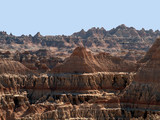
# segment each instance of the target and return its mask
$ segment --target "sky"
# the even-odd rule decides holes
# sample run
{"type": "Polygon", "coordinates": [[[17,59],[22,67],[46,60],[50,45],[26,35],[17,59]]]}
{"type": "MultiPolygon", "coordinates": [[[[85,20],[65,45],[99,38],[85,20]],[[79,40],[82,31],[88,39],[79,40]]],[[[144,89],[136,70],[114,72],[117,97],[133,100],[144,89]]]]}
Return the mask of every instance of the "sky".
{"type": "Polygon", "coordinates": [[[146,29],[160,30],[160,0],[0,0],[0,31],[6,31],[8,34],[11,33],[18,36],[23,34],[28,36],[29,34],[34,35],[39,32],[43,35],[71,35],[72,33],[80,31],[82,29],[87,30],[93,27],[103,27],[107,30],[114,28],[121,24],[124,24],[129,27],[134,27],[137,29],[145,28],[146,29]]]}

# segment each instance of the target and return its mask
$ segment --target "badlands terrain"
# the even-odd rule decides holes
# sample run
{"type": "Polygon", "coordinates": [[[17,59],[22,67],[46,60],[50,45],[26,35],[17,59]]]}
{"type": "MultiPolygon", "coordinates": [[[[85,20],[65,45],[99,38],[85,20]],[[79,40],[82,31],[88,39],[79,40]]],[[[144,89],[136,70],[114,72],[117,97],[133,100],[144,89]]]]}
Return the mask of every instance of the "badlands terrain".
{"type": "Polygon", "coordinates": [[[126,27],[125,25],[121,25],[108,31],[103,28],[93,28],[86,31],[82,30],[69,36],[62,35],[52,36],[42,36],[39,32],[34,36],[29,35],[15,36],[11,34],[10,35],[5,32],[0,32],[0,120],[131,120],[160,120],[160,87],[159,82],[160,74],[160,31],[146,30],[145,29],[137,30],[132,27],[126,27]]]}

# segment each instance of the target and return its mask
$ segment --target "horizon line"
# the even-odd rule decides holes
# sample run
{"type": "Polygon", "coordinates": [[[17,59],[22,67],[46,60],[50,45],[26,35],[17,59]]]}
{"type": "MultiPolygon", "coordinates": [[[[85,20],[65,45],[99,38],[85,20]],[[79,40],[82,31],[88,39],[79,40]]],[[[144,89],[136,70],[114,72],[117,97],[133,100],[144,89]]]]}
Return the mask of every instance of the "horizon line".
{"type": "Polygon", "coordinates": [[[148,31],[152,30],[153,32],[160,31],[160,29],[152,29],[154,28],[147,29],[143,27],[140,29],[135,28],[137,27],[130,26],[126,26],[125,24],[121,24],[115,27],[109,28],[111,29],[107,29],[104,27],[91,27],[87,29],[85,29],[83,28],[78,31],[73,32],[70,34],[44,34],[46,35],[42,34],[41,35],[41,31],[38,31],[34,34],[26,34],[24,33],[20,35],[13,34],[11,31],[10,33],[4,30],[0,30],[0,32],[4,32],[8,35],[12,34],[14,36],[24,36],[22,35],[27,36],[31,36],[29,35],[34,36],[37,34],[40,33],[40,35],[45,36],[70,36],[74,34],[75,33],[77,33],[83,30],[85,31],[83,32],[86,32],[90,30],[95,28],[96,29],[104,29],[105,31],[109,31],[113,29],[115,29],[120,26],[124,26],[128,28],[132,28],[138,30],[139,31],[145,29],[143,30],[148,31]]]}

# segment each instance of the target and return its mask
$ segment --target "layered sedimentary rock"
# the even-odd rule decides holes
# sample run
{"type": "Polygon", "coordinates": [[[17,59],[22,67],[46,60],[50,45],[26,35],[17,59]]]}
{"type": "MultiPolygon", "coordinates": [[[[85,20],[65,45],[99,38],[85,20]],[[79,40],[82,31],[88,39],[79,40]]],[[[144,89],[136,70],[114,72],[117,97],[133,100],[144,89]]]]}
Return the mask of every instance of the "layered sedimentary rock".
{"type": "Polygon", "coordinates": [[[24,74],[31,73],[31,71],[22,64],[20,62],[4,59],[0,59],[0,74],[4,73],[19,74],[24,74]]]}
{"type": "MultiPolygon", "coordinates": [[[[98,72],[104,71],[99,64],[95,59],[94,56],[83,47],[77,47],[73,52],[71,56],[70,57],[66,59],[62,65],[60,65],[53,69],[53,72],[64,73],[85,73],[83,72],[91,73],[96,72],[100,71],[98,72]]],[[[107,67],[105,70],[107,71],[107,67]]]]}
{"type": "Polygon", "coordinates": [[[0,53],[0,58],[7,59],[14,61],[19,61],[16,63],[21,63],[26,67],[31,70],[35,72],[42,73],[48,72],[49,70],[53,68],[60,63],[64,62],[63,61],[63,60],[57,57],[54,57],[53,53],[52,52],[45,49],[41,49],[37,51],[27,51],[19,52],[21,51],[12,52],[6,51],[6,52],[4,51],[0,53]]]}
{"type": "MultiPolygon", "coordinates": [[[[130,119],[135,117],[141,119],[146,118],[151,119],[159,119],[158,111],[147,110],[137,109],[139,107],[147,108],[145,104],[140,106],[135,104],[127,104],[119,98],[119,96],[123,90],[127,89],[129,84],[132,80],[134,73],[107,73],[99,73],[77,74],[65,74],[43,75],[37,76],[6,74],[0,76],[1,90],[0,88],[1,96],[1,102],[0,115],[1,119],[29,119],[33,120],[56,119],[54,120],[63,119],[96,119],[100,120],[111,119],[130,119]]],[[[133,91],[132,95],[125,97],[134,103],[138,95],[137,91],[133,91]],[[137,94],[136,96],[132,97],[133,93],[137,94]]],[[[126,90],[126,92],[133,90],[140,90],[142,87],[145,91],[148,86],[135,86],[131,85],[134,87],[129,87],[130,89],[126,90]]],[[[144,99],[147,100],[145,95],[150,93],[143,93],[142,98],[146,98],[144,99]]],[[[159,107],[153,106],[158,110],[159,107]]]]}
{"type": "Polygon", "coordinates": [[[123,96],[122,94],[121,104],[125,109],[129,108],[136,109],[141,109],[144,111],[160,111],[160,86],[159,82],[160,74],[159,76],[160,70],[160,39],[157,39],[156,41],[147,53],[143,60],[141,60],[141,63],[143,63],[143,65],[138,71],[133,81],[129,87],[125,89],[123,96]]]}
{"type": "Polygon", "coordinates": [[[55,54],[57,56],[63,57],[68,56],[69,56],[72,51],[73,50],[78,46],[82,45],[83,46],[90,49],[91,51],[95,53],[102,52],[107,52],[113,55],[118,56],[124,56],[131,50],[135,51],[135,53],[133,53],[134,57],[143,57],[144,54],[149,48],[160,34],[160,33],[157,29],[157,31],[141,29],[142,30],[136,30],[136,29],[132,27],[128,27],[123,24],[119,26],[110,30],[106,30],[103,28],[92,28],[87,31],[82,30],[79,32],[73,33],[72,35],[68,36],[63,35],[51,36],[43,36],[39,33],[38,32],[35,36],[27,35],[15,36],[11,34],[9,35],[5,32],[0,32],[0,48],[3,50],[22,50],[20,51],[27,50],[32,50],[30,51],[41,49],[43,48],[52,50],[55,54]]]}
{"type": "Polygon", "coordinates": [[[12,46],[19,44],[23,45],[27,41],[29,45],[38,45],[38,50],[42,44],[43,45],[49,47],[58,46],[60,52],[55,54],[62,55],[63,51],[72,55],[64,60],[52,56],[52,52],[45,49],[41,49],[37,51],[32,51],[16,52],[16,55],[11,51],[0,52],[0,64],[0,119],[9,120],[23,119],[26,120],[40,120],[53,119],[57,120],[62,119],[96,119],[100,120],[111,119],[160,119],[160,91],[159,86],[160,50],[160,39],[158,39],[147,53],[143,59],[138,62],[139,66],[141,66],[136,74],[134,73],[137,69],[135,62],[140,58],[134,56],[136,49],[144,51],[147,50],[149,45],[155,36],[159,35],[159,31],[153,32],[152,30],[148,31],[142,30],[138,31],[133,28],[129,28],[123,25],[109,31],[94,28],[86,32],[83,30],[70,36],[48,36],[44,37],[38,33],[33,37],[31,36],[26,36],[16,37],[12,35],[9,36],[5,33],[0,33],[2,43],[12,46]],[[121,48],[127,49],[129,48],[134,49],[132,53],[127,52],[124,50],[125,55],[121,57],[112,56],[111,54],[104,52],[97,54],[93,54],[98,46],[100,47],[97,51],[102,51],[104,47],[110,48],[111,52],[117,46],[116,55],[121,48]],[[83,47],[77,47],[72,53],[72,49],[78,45],[90,47],[92,52],[90,52],[83,47]],[[34,74],[31,70],[37,71],[38,73],[34,74]],[[53,72],[48,72],[51,68],[53,72]],[[132,41],[135,46],[131,45],[132,41]],[[131,62],[125,60],[135,61],[131,62]]]}
{"type": "Polygon", "coordinates": [[[119,58],[121,57],[116,57],[109,54],[110,53],[105,53],[104,52],[100,53],[94,56],[97,61],[100,65],[103,70],[107,69],[108,71],[113,72],[134,72],[136,71],[138,66],[137,65],[136,63],[119,58]]]}
{"type": "Polygon", "coordinates": [[[33,75],[34,76],[24,75],[18,75],[6,74],[1,76],[1,88],[5,90],[9,90],[13,88],[20,89],[25,89],[29,91],[30,93],[30,89],[32,91],[31,94],[35,90],[37,93],[32,94],[29,95],[35,96],[33,97],[37,99],[42,96],[41,94],[46,91],[46,92],[49,91],[45,94],[49,94],[52,91],[60,91],[77,92],[81,92],[91,90],[121,90],[125,88],[130,82],[132,79],[131,75],[130,75],[127,73],[107,73],[103,72],[105,73],[99,73],[79,74],[56,74],[52,76],[45,75],[41,75],[40,77],[33,75]],[[38,92],[41,91],[43,91],[42,92],[38,92]]]}
{"type": "Polygon", "coordinates": [[[70,118],[77,119],[99,119],[99,120],[108,118],[112,118],[116,116],[116,118],[122,117],[120,106],[119,99],[116,95],[128,85],[132,79],[132,74],[124,73],[92,73],[88,74],[68,74],[44,75],[38,76],[6,74],[0,76],[0,82],[1,90],[0,88],[1,96],[1,106],[0,110],[1,112],[0,117],[4,119],[15,119],[22,118],[27,119],[29,118],[34,120],[45,119],[72,119],[70,118]]]}
{"type": "Polygon", "coordinates": [[[126,61],[118,57],[114,57],[107,53],[102,53],[95,55],[94,55],[90,52],[85,49],[87,48],[81,47],[77,47],[73,52],[71,56],[64,61],[65,62],[61,64],[56,67],[52,70],[52,72],[57,73],[85,73],[102,72],[106,71],[115,72],[132,72],[136,70],[136,66],[135,63],[126,61]]]}

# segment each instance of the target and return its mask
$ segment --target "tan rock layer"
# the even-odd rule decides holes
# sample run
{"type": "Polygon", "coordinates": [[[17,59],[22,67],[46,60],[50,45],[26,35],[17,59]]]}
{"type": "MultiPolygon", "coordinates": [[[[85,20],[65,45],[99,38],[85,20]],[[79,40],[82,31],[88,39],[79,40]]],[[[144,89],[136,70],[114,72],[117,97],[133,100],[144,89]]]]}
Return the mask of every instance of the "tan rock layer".
{"type": "Polygon", "coordinates": [[[0,59],[0,74],[4,73],[17,74],[28,74],[32,72],[22,64],[20,62],[4,59],[0,59]]]}
{"type": "Polygon", "coordinates": [[[123,60],[122,59],[118,57],[114,57],[106,53],[101,53],[97,55],[94,55],[90,52],[85,49],[87,48],[81,47],[77,47],[73,52],[71,56],[64,61],[65,62],[59,65],[54,68],[53,67],[52,73],[86,73],[103,72],[131,72],[136,71],[136,65],[134,62],[130,62],[123,60]]]}
{"type": "Polygon", "coordinates": [[[1,90],[1,91],[5,92],[6,91],[15,91],[13,90],[19,91],[19,89],[26,90],[28,91],[29,95],[31,95],[34,99],[38,99],[39,98],[43,95],[46,94],[46,95],[51,93],[51,92],[56,90],[59,91],[78,91],[76,92],[91,90],[110,90],[121,90],[125,88],[130,82],[132,79],[132,75],[130,75],[127,73],[120,73],[122,74],[114,73],[96,73],[92,74],[87,74],[86,75],[80,74],[58,74],[53,76],[49,76],[45,75],[39,77],[35,76],[26,76],[20,75],[22,76],[12,75],[5,75],[0,76],[1,90]]]}
{"type": "Polygon", "coordinates": [[[160,86],[159,82],[160,74],[160,55],[159,57],[160,51],[160,39],[157,39],[156,41],[151,48],[147,53],[143,60],[141,61],[143,64],[141,68],[138,71],[134,78],[132,83],[125,89],[123,95],[122,93],[121,103],[124,108],[128,107],[129,108],[149,109],[152,110],[160,111],[160,86]]]}

